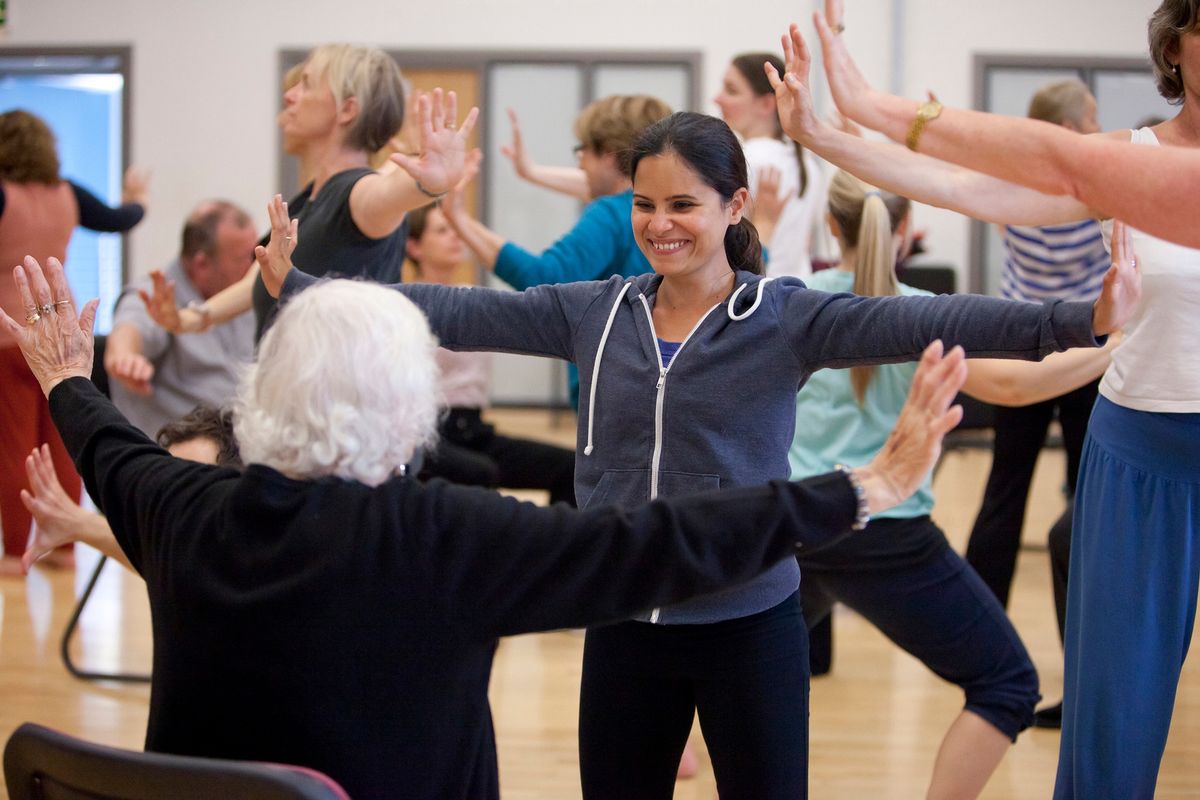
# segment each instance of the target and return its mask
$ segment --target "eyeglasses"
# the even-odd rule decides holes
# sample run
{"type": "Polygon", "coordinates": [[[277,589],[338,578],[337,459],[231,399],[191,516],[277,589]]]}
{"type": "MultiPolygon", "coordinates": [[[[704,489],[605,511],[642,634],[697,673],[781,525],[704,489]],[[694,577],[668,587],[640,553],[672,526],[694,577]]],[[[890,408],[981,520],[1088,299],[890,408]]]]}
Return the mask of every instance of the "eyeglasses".
{"type": "Polygon", "coordinates": [[[586,148],[587,149],[586,145],[579,143],[572,148],[573,154],[578,158],[586,148]]]}

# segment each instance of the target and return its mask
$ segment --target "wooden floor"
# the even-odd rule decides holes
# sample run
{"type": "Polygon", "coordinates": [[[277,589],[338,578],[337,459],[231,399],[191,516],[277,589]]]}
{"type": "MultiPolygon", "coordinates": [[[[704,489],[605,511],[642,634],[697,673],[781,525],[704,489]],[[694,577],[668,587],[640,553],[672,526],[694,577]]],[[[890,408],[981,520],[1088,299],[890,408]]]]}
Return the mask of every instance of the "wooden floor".
{"type": "MultiPolygon", "coordinates": [[[[833,674],[813,681],[811,721],[811,795],[814,799],[921,798],[942,732],[961,708],[958,688],[943,683],[852,614],[841,609],[836,618],[836,653],[833,674]]],[[[95,741],[137,748],[143,737],[149,691],[144,686],[91,683],[70,678],[58,655],[60,636],[95,557],[81,549],[76,574],[37,570],[26,580],[0,580],[0,735],[5,739],[19,723],[30,719],[95,741]]],[[[498,652],[491,690],[498,739],[503,794],[510,800],[557,800],[579,796],[576,762],[575,727],[582,635],[575,631],[505,639],[498,652]]],[[[1046,553],[1038,549],[1051,522],[1061,510],[1062,456],[1052,451],[1042,456],[1027,524],[1028,545],[1022,553],[1010,612],[1038,667],[1045,697],[1057,700],[1061,690],[1061,655],[1055,630],[1046,553]]],[[[147,604],[139,580],[110,564],[85,614],[73,650],[77,664],[92,670],[149,671],[151,647],[147,604]]],[[[1160,780],[1158,798],[1200,797],[1200,665],[1194,655],[1186,665],[1160,780]]],[[[1033,729],[1022,735],[990,783],[983,797],[1022,799],[1050,796],[1059,734],[1033,729]]],[[[949,453],[935,485],[939,501],[935,516],[960,551],[981,496],[990,456],[984,451],[949,453]]],[[[572,420],[553,422],[543,413],[506,411],[496,414],[503,429],[573,444],[572,420]]],[[[715,787],[699,735],[692,733],[704,763],[698,777],[680,782],[675,796],[684,800],[714,800],[715,787]]]]}

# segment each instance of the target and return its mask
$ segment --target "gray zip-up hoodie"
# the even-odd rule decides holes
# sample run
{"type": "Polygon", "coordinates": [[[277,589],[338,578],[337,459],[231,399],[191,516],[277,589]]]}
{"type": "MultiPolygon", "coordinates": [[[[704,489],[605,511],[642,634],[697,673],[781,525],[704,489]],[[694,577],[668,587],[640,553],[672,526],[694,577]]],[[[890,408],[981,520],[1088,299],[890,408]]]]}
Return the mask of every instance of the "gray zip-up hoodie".
{"type": "MultiPolygon", "coordinates": [[[[653,274],[604,281],[536,286],[523,292],[413,284],[395,286],[424,310],[441,345],[453,350],[486,350],[561,358],[577,363],[581,379],[575,486],[580,508],[609,504],[633,506],[659,496],[764,483],[789,477],[788,450],[795,429],[795,394],[814,370],[916,360],[933,339],[964,347],[970,355],[1035,360],[1073,346],[1094,346],[1091,303],[1049,302],[1042,306],[973,295],[922,297],[866,297],[809,290],[796,278],[769,279],[739,271],[730,297],[712,308],[689,334],[667,368],[663,368],[651,314],[661,277],[653,274]]],[[[661,623],[707,623],[750,615],[779,604],[799,586],[799,567],[789,558],[748,583],[663,609],[650,609],[639,619],[661,623]]],[[[284,283],[284,298],[317,280],[294,269],[284,283]]]]}

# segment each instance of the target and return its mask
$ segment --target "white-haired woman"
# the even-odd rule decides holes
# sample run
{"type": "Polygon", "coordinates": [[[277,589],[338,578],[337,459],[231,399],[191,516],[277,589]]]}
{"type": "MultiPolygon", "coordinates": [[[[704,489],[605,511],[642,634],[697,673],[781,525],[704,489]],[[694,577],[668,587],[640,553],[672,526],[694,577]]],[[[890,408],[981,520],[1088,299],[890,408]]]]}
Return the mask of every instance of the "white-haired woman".
{"type": "MultiPolygon", "coordinates": [[[[370,165],[371,156],[383,148],[401,127],[405,109],[405,84],[395,61],[382,50],[336,43],[315,48],[304,63],[299,80],[286,91],[279,122],[286,151],[301,160],[313,180],[288,204],[305,224],[305,262],[320,273],[389,282],[398,280],[406,243],[402,223],[406,212],[427,204],[454,186],[461,176],[468,138],[478,113],[473,108],[457,131],[456,94],[435,89],[431,99],[423,96],[418,101],[420,157],[394,154],[390,161],[401,168],[374,170],[370,165]]],[[[177,309],[172,285],[159,273],[154,273],[154,297],[142,295],[157,322],[173,332],[196,332],[227,320],[254,307],[259,337],[274,314],[274,300],[266,293],[255,267],[242,280],[197,306],[177,309]]]]}
{"type": "Polygon", "coordinates": [[[48,262],[49,281],[35,259],[13,271],[24,306],[47,307],[22,326],[0,311],[0,326],[16,340],[49,401],[55,423],[128,559],[146,580],[154,621],[154,670],[146,748],[155,751],[300,764],[328,773],[358,800],[395,797],[498,798],[498,774],[486,691],[497,636],[590,624],[747,580],[806,545],[822,543],[850,530],[856,519],[901,501],[935,460],[942,437],[962,415],[950,405],[964,372],[960,349],[942,358],[940,342],[927,349],[910,405],[885,453],[866,467],[803,481],[667,500],[634,509],[541,508],[477,488],[418,482],[395,473],[433,434],[436,422],[434,339],[415,306],[397,293],[365,282],[335,281],[291,301],[262,341],[257,362],[239,388],[235,427],[248,468],[242,473],[172,458],[126,421],[89,381],[96,300],[76,317],[59,261],[48,262]]]}

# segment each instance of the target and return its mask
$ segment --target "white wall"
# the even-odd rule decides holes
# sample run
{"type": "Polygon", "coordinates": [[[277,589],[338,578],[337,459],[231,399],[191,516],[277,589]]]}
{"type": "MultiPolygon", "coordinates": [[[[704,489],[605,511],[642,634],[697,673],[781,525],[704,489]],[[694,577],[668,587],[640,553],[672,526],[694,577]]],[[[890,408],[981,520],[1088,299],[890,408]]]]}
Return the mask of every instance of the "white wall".
{"type": "MultiPolygon", "coordinates": [[[[152,206],[147,222],[133,235],[131,263],[136,274],[163,264],[174,252],[182,219],[196,200],[221,195],[252,209],[265,229],[264,203],[277,188],[274,116],[279,104],[277,51],[340,40],[391,47],[450,48],[699,50],[704,54],[703,97],[715,95],[728,57],[743,50],[778,48],[778,36],[794,18],[810,31],[808,16],[815,0],[757,0],[740,4],[719,0],[444,0],[423,4],[376,0],[290,0],[286,3],[240,0],[11,0],[8,43],[25,46],[40,44],[131,44],[133,48],[133,160],[153,169],[152,206]]],[[[948,105],[970,105],[971,59],[974,52],[1084,53],[1135,57],[1145,52],[1145,22],[1156,0],[900,0],[904,10],[899,28],[904,48],[902,92],[915,98],[931,87],[948,105]]],[[[893,0],[850,0],[846,36],[868,78],[881,87],[891,86],[893,0]]],[[[959,217],[921,208],[917,224],[928,228],[935,255],[962,265],[966,263],[968,227],[959,217]]]]}

